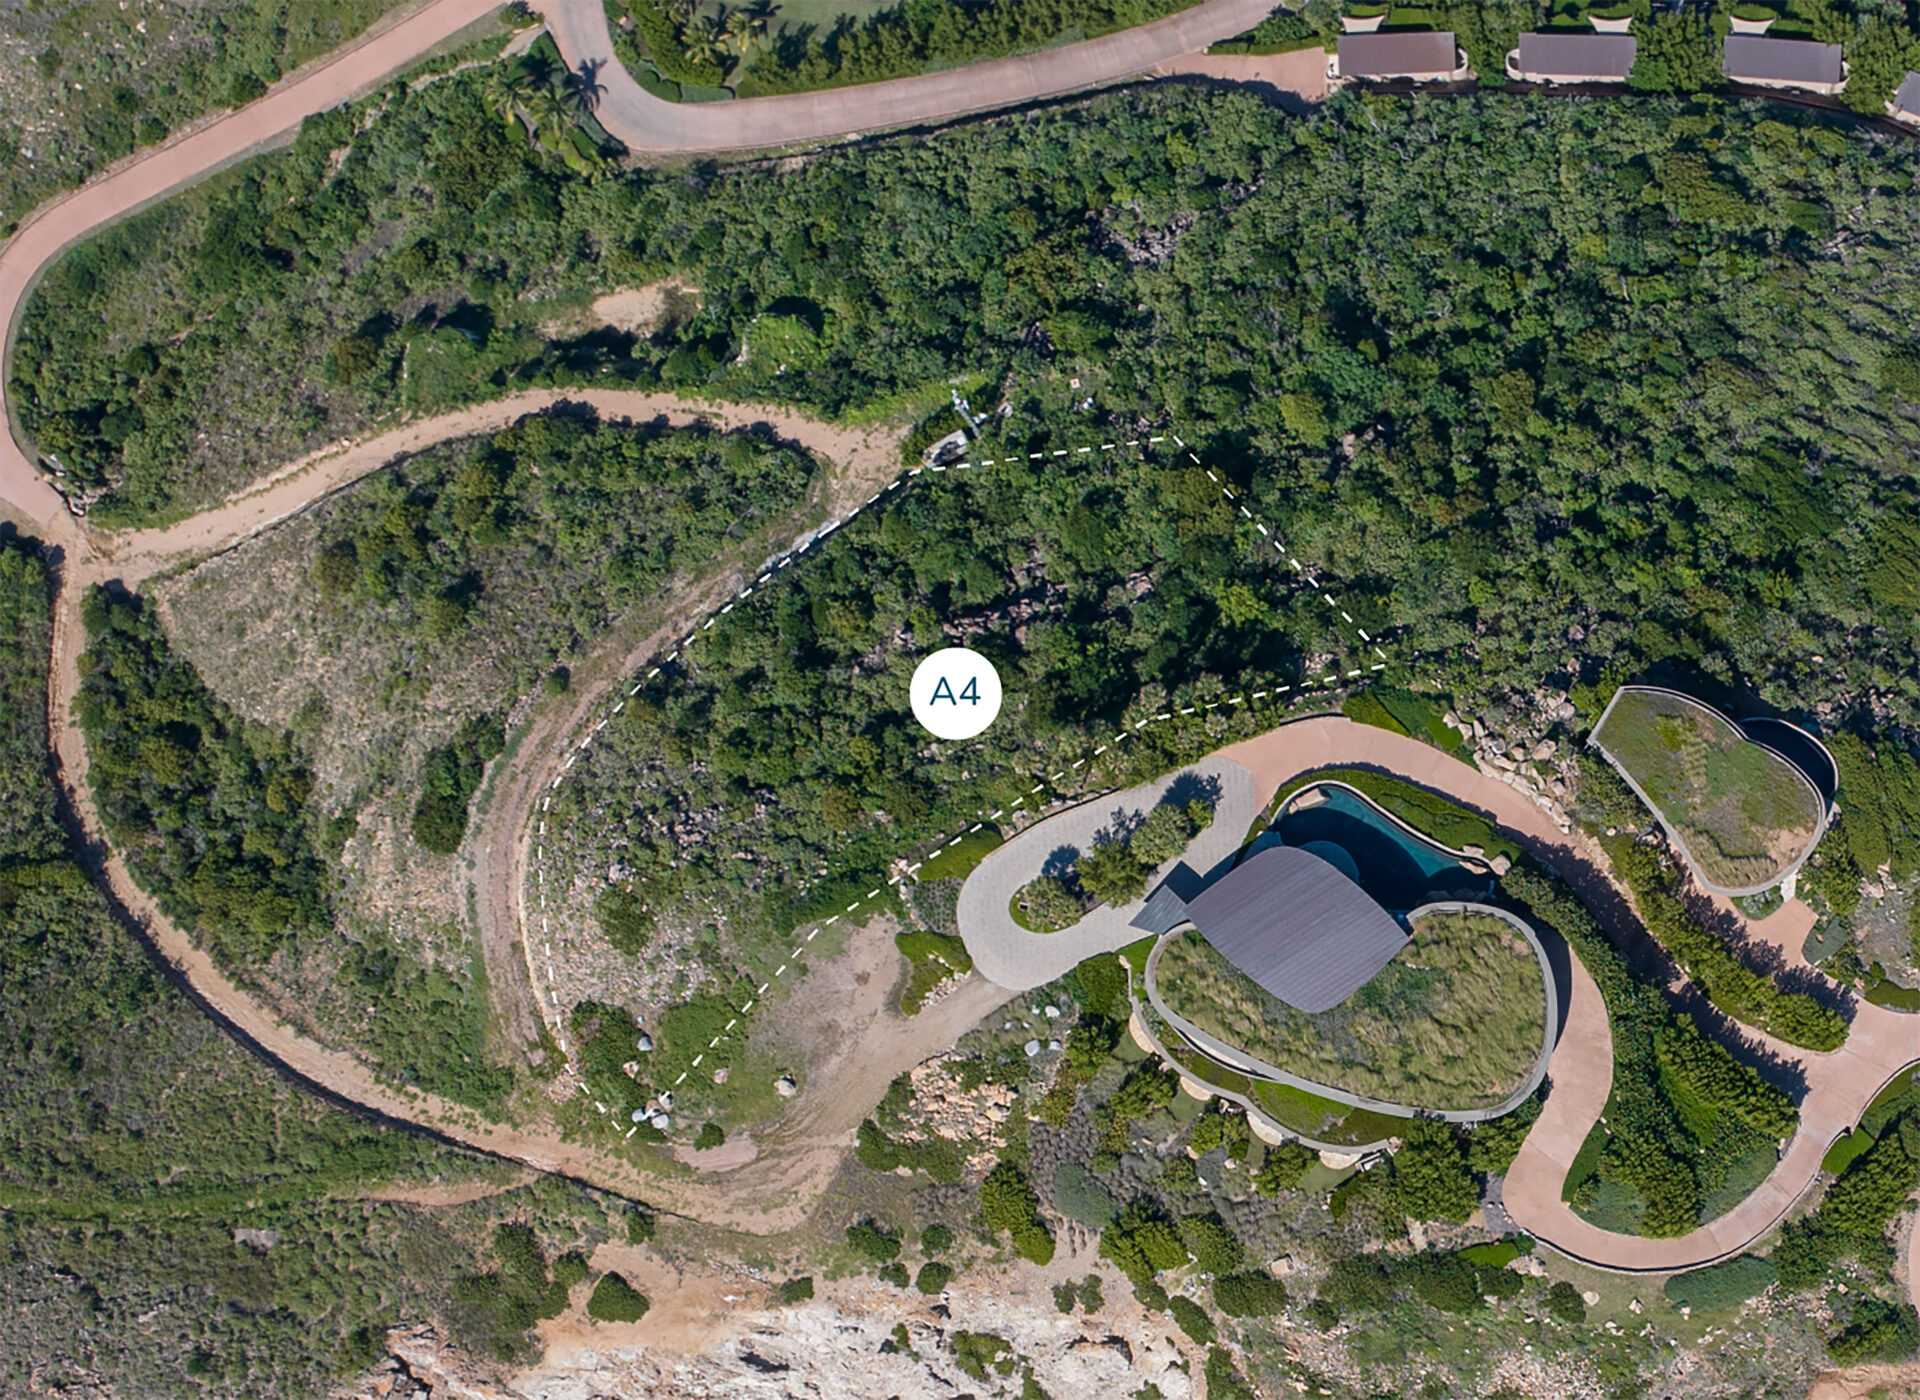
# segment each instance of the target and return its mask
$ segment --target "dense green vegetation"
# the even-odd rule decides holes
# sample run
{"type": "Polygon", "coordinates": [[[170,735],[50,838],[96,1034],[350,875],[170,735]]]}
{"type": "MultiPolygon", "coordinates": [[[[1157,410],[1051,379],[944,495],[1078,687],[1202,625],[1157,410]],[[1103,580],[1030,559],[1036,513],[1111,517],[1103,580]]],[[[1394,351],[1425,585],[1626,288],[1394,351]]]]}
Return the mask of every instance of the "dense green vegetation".
{"type": "Polygon", "coordinates": [[[1749,968],[1721,937],[1701,924],[1680,896],[1682,886],[1678,865],[1664,860],[1658,850],[1625,837],[1602,838],[1613,867],[1633,891],[1636,907],[1647,928],[1721,1011],[1790,1043],[1821,1051],[1835,1049],[1847,1039],[1847,1022],[1842,1014],[1810,994],[1785,990],[1771,975],[1749,968]]]}
{"type": "Polygon", "coordinates": [[[0,122],[0,222],[9,224],[52,193],[80,182],[108,163],[163,140],[169,131],[209,111],[250,101],[285,72],[342,45],[395,5],[393,0],[331,0],[323,5],[287,0],[221,0],[169,10],[162,21],[108,0],[61,0],[9,9],[3,26],[14,59],[10,73],[0,122]]]}
{"type": "Polygon", "coordinates": [[[227,1039],[156,970],[75,863],[56,813],[45,761],[48,588],[41,564],[27,548],[0,546],[0,910],[0,1055],[8,1069],[0,1094],[0,1286],[0,1391],[27,1395],[52,1376],[88,1373],[130,1393],[160,1397],[204,1396],[208,1390],[316,1397],[376,1359],[387,1326],[397,1317],[439,1317],[455,1327],[466,1314],[450,1297],[491,1204],[446,1211],[352,1199],[394,1180],[458,1179],[479,1167],[466,1153],[365,1124],[299,1092],[227,1039]]]}
{"type": "Polygon", "coordinates": [[[465,722],[447,744],[430,750],[423,765],[420,796],[413,812],[412,829],[414,839],[427,850],[440,854],[451,854],[458,851],[467,827],[469,802],[481,785],[486,763],[502,754],[505,744],[504,726],[498,715],[478,715],[465,722]]]}
{"type": "Polygon", "coordinates": [[[303,820],[312,782],[292,739],[247,724],[206,691],[193,667],[174,658],[158,622],[140,599],[95,589],[84,602],[87,645],[76,712],[87,739],[94,796],[113,844],[168,916],[196,932],[230,966],[264,960],[285,942],[325,926],[325,876],[303,820]]]}
{"type": "Polygon", "coordinates": [[[111,841],[165,912],[200,939],[230,974],[257,986],[271,969],[322,950],[339,959],[344,976],[328,981],[324,996],[356,1030],[355,1046],[389,1075],[479,1107],[498,1109],[512,1085],[512,1072],[488,1058],[481,1021],[485,990],[477,970],[462,979],[438,965],[424,966],[372,935],[337,947],[306,759],[289,735],[243,721],[207,691],[193,667],[174,656],[150,608],[139,598],[94,590],[82,609],[88,635],[76,712],[88,742],[95,796],[111,841]]]}
{"type": "Polygon", "coordinates": [[[1563,1190],[1575,1206],[1610,1229],[1660,1236],[1681,1235],[1736,1204],[1775,1163],[1777,1129],[1791,1129],[1787,1104],[1752,1069],[1704,1041],[1695,1025],[1670,1008],[1660,987],[1637,977],[1593,917],[1563,884],[1524,864],[1504,877],[1501,894],[1538,926],[1558,931],[1598,985],[1607,1007],[1613,1048],[1613,1085],[1604,1114],[1607,1131],[1596,1130],[1569,1169],[1563,1190]]]}
{"type": "Polygon", "coordinates": [[[1494,1107],[1516,1092],[1541,1058],[1547,1004],[1540,963],[1530,944],[1505,921],[1488,915],[1442,913],[1427,916],[1414,925],[1407,945],[1380,973],[1340,1006],[1313,1015],[1291,1007],[1238,971],[1195,930],[1175,936],[1163,946],[1153,980],[1168,1010],[1224,1042],[1289,1073],[1334,1089],[1412,1107],[1438,1110],[1494,1107]]]}
{"type": "Polygon", "coordinates": [[[926,0],[894,5],[859,19],[844,16],[831,26],[784,22],[769,32],[767,13],[748,6],[714,15],[668,0],[630,0],[635,39],[621,56],[649,90],[670,98],[682,96],[675,85],[712,88],[724,83],[746,96],[832,87],[899,77],[1035,49],[1132,27],[1184,8],[1195,0],[926,0]]]}

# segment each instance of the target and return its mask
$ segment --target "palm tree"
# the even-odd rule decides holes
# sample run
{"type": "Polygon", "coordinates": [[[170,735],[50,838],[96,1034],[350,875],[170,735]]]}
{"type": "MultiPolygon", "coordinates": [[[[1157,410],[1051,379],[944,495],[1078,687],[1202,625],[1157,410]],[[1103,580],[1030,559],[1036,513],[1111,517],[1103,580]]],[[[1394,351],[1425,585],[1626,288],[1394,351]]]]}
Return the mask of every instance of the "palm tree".
{"type": "Polygon", "coordinates": [[[577,68],[567,73],[563,81],[562,95],[566,105],[578,115],[584,117],[597,110],[605,91],[597,76],[604,61],[583,59],[577,68]]]}
{"type": "Polygon", "coordinates": [[[530,91],[525,100],[525,110],[537,133],[544,131],[551,125],[563,124],[569,117],[568,109],[559,94],[550,86],[542,86],[530,91]]]}
{"type": "Polygon", "coordinates": [[[683,38],[688,57],[695,62],[719,65],[726,51],[725,39],[718,21],[712,14],[699,14],[689,25],[683,38]]]}
{"type": "Polygon", "coordinates": [[[725,13],[724,24],[727,44],[743,61],[767,32],[767,21],[761,6],[735,8],[725,13]]]}
{"type": "Polygon", "coordinates": [[[489,110],[497,112],[504,123],[511,123],[526,100],[530,89],[525,73],[517,65],[495,66],[486,77],[484,99],[489,110]]]}

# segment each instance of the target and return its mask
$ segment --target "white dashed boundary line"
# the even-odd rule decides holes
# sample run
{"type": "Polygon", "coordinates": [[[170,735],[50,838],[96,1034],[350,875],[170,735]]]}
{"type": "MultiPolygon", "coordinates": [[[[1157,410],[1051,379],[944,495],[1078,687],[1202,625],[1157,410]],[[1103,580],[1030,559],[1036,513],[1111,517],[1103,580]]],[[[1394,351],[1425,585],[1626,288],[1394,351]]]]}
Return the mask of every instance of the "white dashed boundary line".
{"type": "MultiPolygon", "coordinates": [[[[1019,462],[1040,462],[1100,453],[1142,450],[1170,441],[1219,488],[1223,496],[1285,560],[1297,580],[1310,582],[1308,571],[1277,532],[1255,517],[1223,477],[1207,466],[1178,434],[1169,433],[1142,438],[919,467],[907,470],[852,510],[844,520],[829,521],[802,545],[777,560],[644,673],[574,747],[542,798],[534,843],[539,930],[547,994],[541,1013],[567,1060],[564,1071],[581,1095],[592,1101],[596,1111],[611,1117],[615,1110],[595,1098],[574,1063],[555,984],[552,919],[549,913],[545,861],[546,815],[567,773],[606,726],[646,684],[675,662],[718,621],[796,561],[808,555],[859,514],[923,475],[978,470],[1019,462]]],[[[1318,585],[1312,585],[1323,603],[1357,638],[1362,649],[1373,653],[1373,661],[1292,683],[1282,683],[1148,715],[1097,746],[1091,754],[1049,775],[1012,804],[951,835],[934,839],[927,858],[906,865],[904,855],[893,862],[901,872],[805,932],[770,979],[762,982],[738,1011],[744,1016],[800,959],[805,946],[825,930],[879,898],[887,890],[913,878],[932,854],[955,845],[987,823],[1022,809],[1048,785],[1083,769],[1088,763],[1135,736],[1150,725],[1206,714],[1221,709],[1256,705],[1269,700],[1285,704],[1298,695],[1368,677],[1386,669],[1387,655],[1375,637],[1359,626],[1337,598],[1318,585]]],[[[536,970],[532,938],[522,937],[528,974],[538,996],[540,980],[536,970]]],[[[729,1037],[723,1031],[690,1064],[697,1069],[707,1053],[729,1037]]],[[[670,1087],[677,1087],[689,1077],[684,1070],[670,1087]]],[[[637,1130],[637,1122],[624,1135],[630,1139],[637,1130]]],[[[730,1032],[738,1021],[738,1015],[725,1028],[730,1032]]]]}

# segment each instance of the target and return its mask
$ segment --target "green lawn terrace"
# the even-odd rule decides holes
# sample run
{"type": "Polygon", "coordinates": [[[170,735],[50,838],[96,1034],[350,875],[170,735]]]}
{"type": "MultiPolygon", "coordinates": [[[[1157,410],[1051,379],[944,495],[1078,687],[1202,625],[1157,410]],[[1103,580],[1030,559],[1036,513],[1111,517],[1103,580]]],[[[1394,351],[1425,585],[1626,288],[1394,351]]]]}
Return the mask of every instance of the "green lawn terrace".
{"type": "Polygon", "coordinates": [[[1466,1121],[1499,1116],[1537,1087],[1551,1045],[1557,1006],[1548,967],[1531,931],[1513,915],[1486,906],[1449,902],[1412,911],[1404,945],[1386,966],[1343,1002],[1314,1013],[1286,1003],[1233,964],[1194,927],[1165,935],[1149,963],[1147,987],[1166,1023],[1209,1056],[1259,1078],[1387,1114],[1434,1113],[1466,1121]]]}
{"type": "MultiPolygon", "coordinates": [[[[1625,685],[1612,698],[1589,742],[1620,774],[1657,819],[1700,884],[1712,893],[1734,896],[1756,894],[1782,883],[1808,859],[1829,819],[1827,800],[1808,772],[1778,749],[1757,740],[1743,727],[1702,702],[1668,689],[1625,685]]],[[[1781,735],[1826,757],[1818,742],[1782,722],[1781,735]]]]}

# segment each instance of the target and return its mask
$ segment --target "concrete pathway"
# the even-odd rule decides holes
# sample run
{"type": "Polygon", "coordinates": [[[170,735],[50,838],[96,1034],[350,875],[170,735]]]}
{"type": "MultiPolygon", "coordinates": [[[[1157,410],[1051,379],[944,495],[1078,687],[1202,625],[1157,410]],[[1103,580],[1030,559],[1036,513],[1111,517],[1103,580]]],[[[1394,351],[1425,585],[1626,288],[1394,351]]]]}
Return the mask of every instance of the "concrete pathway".
{"type": "Polygon", "coordinates": [[[1250,29],[1271,12],[1273,0],[1210,0],[1156,22],[1102,37],[1031,54],[900,79],[789,95],[709,103],[674,103],[652,96],[640,88],[615,55],[601,0],[535,0],[568,66],[597,62],[605,93],[596,115],[603,127],[637,154],[663,156],[777,147],[879,130],[939,122],[1064,95],[1154,71],[1162,65],[1250,29]]]}
{"type": "Polygon", "coordinates": [[[1038,876],[1056,856],[1063,865],[1092,846],[1095,833],[1114,824],[1116,816],[1129,819],[1158,805],[1170,787],[1195,781],[1218,783],[1214,822],[1196,837],[1183,856],[1164,864],[1148,883],[1149,892],[1182,860],[1204,877],[1232,859],[1262,806],[1248,772],[1238,764],[1218,755],[1154,782],[1096,798],[1042,820],[990,853],[964,883],[957,903],[957,926],[979,973],[1002,987],[1025,991],[1051,982],[1085,959],[1125,947],[1146,935],[1129,923],[1145,900],[1117,907],[1102,904],[1072,928],[1048,935],[1029,932],[1013,920],[1009,906],[1014,893],[1038,876]]]}

